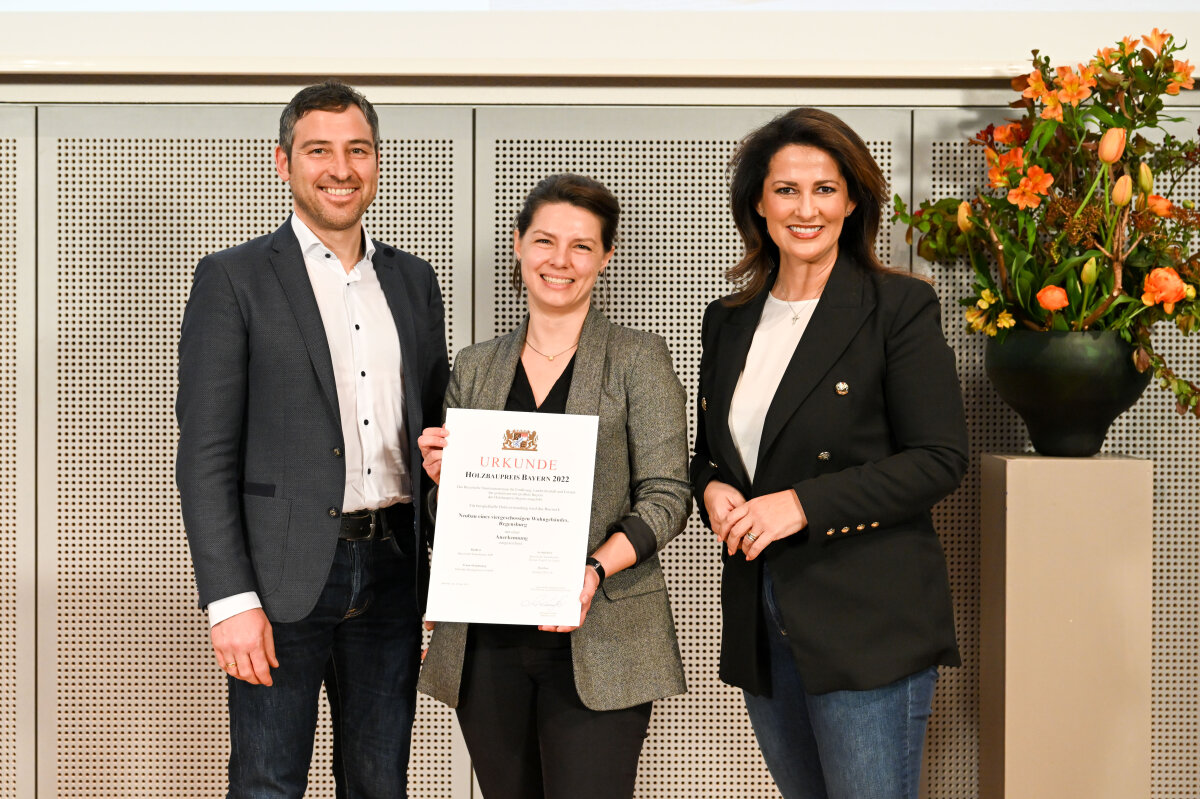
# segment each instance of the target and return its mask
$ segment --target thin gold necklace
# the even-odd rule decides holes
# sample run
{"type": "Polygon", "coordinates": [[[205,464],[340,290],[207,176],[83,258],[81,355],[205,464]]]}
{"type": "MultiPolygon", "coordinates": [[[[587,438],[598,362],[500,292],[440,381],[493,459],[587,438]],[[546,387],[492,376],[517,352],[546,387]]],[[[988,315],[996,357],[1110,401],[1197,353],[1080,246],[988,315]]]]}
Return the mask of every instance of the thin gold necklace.
{"type": "Polygon", "coordinates": [[[567,348],[558,353],[552,354],[547,354],[542,352],[532,345],[532,344],[527,338],[525,343],[531,350],[545,358],[549,361],[553,361],[557,357],[568,352],[578,346],[578,340],[567,348]]]}

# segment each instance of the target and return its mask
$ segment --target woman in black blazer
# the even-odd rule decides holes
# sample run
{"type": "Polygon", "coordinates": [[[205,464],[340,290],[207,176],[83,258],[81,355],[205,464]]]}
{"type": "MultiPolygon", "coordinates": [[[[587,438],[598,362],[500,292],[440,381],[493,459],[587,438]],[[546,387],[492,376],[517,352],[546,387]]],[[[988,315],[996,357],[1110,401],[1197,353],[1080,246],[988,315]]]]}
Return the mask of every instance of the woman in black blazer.
{"type": "Polygon", "coordinates": [[[931,521],[930,507],[958,486],[967,465],[967,436],[954,356],[942,334],[937,296],[928,282],[883,268],[873,252],[887,183],[862,140],[837,117],[815,109],[795,109],[745,138],[732,163],[731,207],[747,253],[727,275],[741,290],[709,305],[704,316],[697,443],[690,474],[702,516],[724,545],[722,680],[741,687],[765,760],[785,799],[917,799],[925,730],[939,665],[959,665],[945,559],[931,521]]]}

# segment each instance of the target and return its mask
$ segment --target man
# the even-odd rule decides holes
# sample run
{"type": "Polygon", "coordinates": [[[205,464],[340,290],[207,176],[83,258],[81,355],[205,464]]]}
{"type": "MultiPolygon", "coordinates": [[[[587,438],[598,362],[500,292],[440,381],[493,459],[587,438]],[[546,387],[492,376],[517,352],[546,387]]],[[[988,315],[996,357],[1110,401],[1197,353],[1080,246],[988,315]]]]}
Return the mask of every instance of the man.
{"type": "Polygon", "coordinates": [[[294,212],[276,232],[201,260],[182,323],[177,411],[180,428],[177,481],[202,606],[208,607],[214,653],[228,677],[231,742],[228,797],[302,797],[305,791],[322,681],[327,686],[334,726],[334,769],[340,798],[381,799],[404,797],[420,646],[420,610],[427,566],[419,521],[424,479],[416,438],[425,425],[438,422],[448,374],[442,299],[430,264],[370,239],[361,218],[376,194],[380,159],[377,115],[365,97],[344,84],[332,81],[300,90],[282,114],[274,166],[293,192],[294,212]]]}

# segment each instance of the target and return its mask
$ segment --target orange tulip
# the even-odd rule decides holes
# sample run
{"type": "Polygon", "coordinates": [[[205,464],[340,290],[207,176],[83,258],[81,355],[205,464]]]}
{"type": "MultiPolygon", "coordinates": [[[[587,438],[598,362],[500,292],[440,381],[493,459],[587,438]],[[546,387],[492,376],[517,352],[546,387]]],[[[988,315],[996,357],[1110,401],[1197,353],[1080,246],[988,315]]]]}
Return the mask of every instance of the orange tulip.
{"type": "Polygon", "coordinates": [[[1103,162],[1109,164],[1116,163],[1122,157],[1125,147],[1127,134],[1125,128],[1115,127],[1107,130],[1101,138],[1097,152],[1097,157],[1103,162]]]}
{"type": "Polygon", "coordinates": [[[1157,217],[1165,217],[1170,216],[1172,207],[1171,202],[1165,198],[1158,195],[1152,195],[1147,196],[1147,206],[1157,217]]]}
{"type": "Polygon", "coordinates": [[[1176,271],[1169,267],[1160,267],[1151,271],[1144,281],[1144,291],[1142,298],[1144,305],[1149,306],[1161,303],[1165,312],[1169,314],[1173,313],[1175,303],[1185,299],[1187,292],[1187,287],[1176,271]]]}
{"type": "Polygon", "coordinates": [[[1112,190],[1111,196],[1111,200],[1114,205],[1118,207],[1123,207],[1129,204],[1132,198],[1132,177],[1127,174],[1120,177],[1116,182],[1112,190]]]}
{"type": "Polygon", "coordinates": [[[1069,304],[1067,293],[1063,288],[1051,285],[1044,288],[1037,293],[1036,297],[1039,304],[1042,308],[1050,312],[1053,312],[1065,307],[1069,304]]]}

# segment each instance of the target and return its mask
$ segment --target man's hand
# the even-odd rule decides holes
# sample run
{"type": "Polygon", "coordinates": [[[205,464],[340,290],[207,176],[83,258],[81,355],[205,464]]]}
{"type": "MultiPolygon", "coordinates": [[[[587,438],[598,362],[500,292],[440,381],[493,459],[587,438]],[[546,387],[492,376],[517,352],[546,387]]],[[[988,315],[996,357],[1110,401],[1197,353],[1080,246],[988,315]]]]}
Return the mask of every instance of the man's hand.
{"type": "Polygon", "coordinates": [[[274,649],[272,629],[269,621],[261,608],[253,608],[224,620],[212,627],[210,633],[214,651],[220,666],[231,676],[253,684],[272,686],[270,668],[279,668],[274,649]]]}

